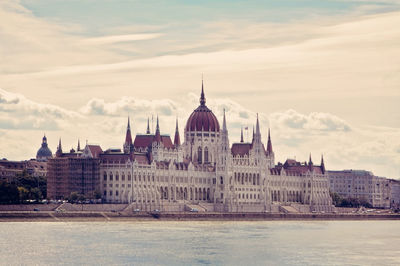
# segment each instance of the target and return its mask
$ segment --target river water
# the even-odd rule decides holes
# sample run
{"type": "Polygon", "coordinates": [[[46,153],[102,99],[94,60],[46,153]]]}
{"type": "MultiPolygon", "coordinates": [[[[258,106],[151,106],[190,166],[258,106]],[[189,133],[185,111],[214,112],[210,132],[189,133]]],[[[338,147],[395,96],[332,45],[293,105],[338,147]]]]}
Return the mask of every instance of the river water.
{"type": "Polygon", "coordinates": [[[183,221],[172,222],[168,221],[152,221],[144,222],[137,221],[133,222],[8,222],[0,223],[0,265],[77,265],[81,264],[100,265],[259,265],[400,265],[400,221],[283,221],[225,222],[215,221],[205,222],[183,221]]]}

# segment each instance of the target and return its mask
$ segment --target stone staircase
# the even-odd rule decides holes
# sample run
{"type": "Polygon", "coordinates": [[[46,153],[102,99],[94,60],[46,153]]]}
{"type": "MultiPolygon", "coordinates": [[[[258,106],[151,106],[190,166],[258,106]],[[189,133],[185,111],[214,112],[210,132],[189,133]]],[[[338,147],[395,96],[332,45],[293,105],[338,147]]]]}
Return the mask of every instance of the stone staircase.
{"type": "Polygon", "coordinates": [[[280,212],[287,213],[299,213],[299,211],[293,207],[291,206],[280,206],[279,208],[280,212]]]}
{"type": "Polygon", "coordinates": [[[206,212],[206,209],[201,206],[197,204],[185,204],[185,211],[197,210],[197,212],[206,212]]]}

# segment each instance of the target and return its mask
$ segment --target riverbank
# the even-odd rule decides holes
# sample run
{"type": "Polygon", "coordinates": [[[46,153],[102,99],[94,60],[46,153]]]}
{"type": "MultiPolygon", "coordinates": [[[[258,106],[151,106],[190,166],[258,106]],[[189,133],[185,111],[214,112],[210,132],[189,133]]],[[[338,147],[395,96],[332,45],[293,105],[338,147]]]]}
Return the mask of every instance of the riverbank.
{"type": "Polygon", "coordinates": [[[138,213],[118,212],[66,212],[44,211],[2,211],[0,214],[0,222],[27,222],[48,221],[56,222],[83,221],[87,222],[96,221],[138,221],[161,220],[186,221],[190,220],[203,221],[225,221],[280,220],[400,220],[400,214],[357,214],[317,213],[299,213],[295,214],[289,213],[193,213],[187,212],[165,213],[158,213],[142,212],[138,213]]]}

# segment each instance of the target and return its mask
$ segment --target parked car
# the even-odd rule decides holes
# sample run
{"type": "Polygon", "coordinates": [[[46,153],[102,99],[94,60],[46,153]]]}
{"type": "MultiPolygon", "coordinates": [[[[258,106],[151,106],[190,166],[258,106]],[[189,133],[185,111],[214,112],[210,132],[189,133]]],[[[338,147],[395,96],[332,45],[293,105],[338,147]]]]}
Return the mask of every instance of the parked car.
{"type": "Polygon", "coordinates": [[[197,213],[198,211],[198,209],[194,208],[193,207],[190,211],[190,212],[194,212],[197,213]]]}

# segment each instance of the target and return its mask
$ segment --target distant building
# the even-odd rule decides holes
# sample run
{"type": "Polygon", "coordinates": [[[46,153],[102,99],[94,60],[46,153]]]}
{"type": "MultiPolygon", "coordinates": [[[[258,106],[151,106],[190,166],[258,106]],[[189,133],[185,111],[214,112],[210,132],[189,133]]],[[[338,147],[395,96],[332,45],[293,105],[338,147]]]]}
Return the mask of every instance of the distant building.
{"type": "Polygon", "coordinates": [[[99,145],[87,145],[83,151],[76,151],[72,149],[69,153],[62,153],[61,140],[60,140],[55,157],[48,160],[47,167],[48,167],[47,180],[47,197],[50,199],[66,199],[73,191],[84,195],[87,197],[93,197],[94,193],[100,189],[99,184],[100,180],[99,167],[100,160],[98,157],[102,151],[99,145]]]}
{"type": "Polygon", "coordinates": [[[47,139],[45,135],[44,136],[42,140],[42,144],[41,147],[38,151],[36,155],[36,160],[39,161],[46,161],[51,158],[52,158],[52,153],[50,149],[48,148],[47,139]]]}
{"type": "Polygon", "coordinates": [[[47,167],[45,162],[39,162],[35,160],[23,161],[9,161],[3,158],[0,162],[0,180],[8,182],[12,182],[18,175],[22,175],[23,171],[26,171],[30,175],[37,177],[46,177],[46,173],[47,173],[46,169],[47,167]]]}
{"type": "Polygon", "coordinates": [[[341,171],[328,171],[330,190],[337,193],[341,196],[347,198],[355,198],[367,200],[373,207],[380,208],[390,208],[390,194],[391,192],[389,180],[385,178],[376,176],[371,172],[363,170],[343,170],[341,171]]]}
{"type": "Polygon", "coordinates": [[[389,179],[391,192],[390,200],[390,204],[391,208],[396,209],[400,209],[400,180],[395,180],[391,179],[390,181],[389,179]]]}

